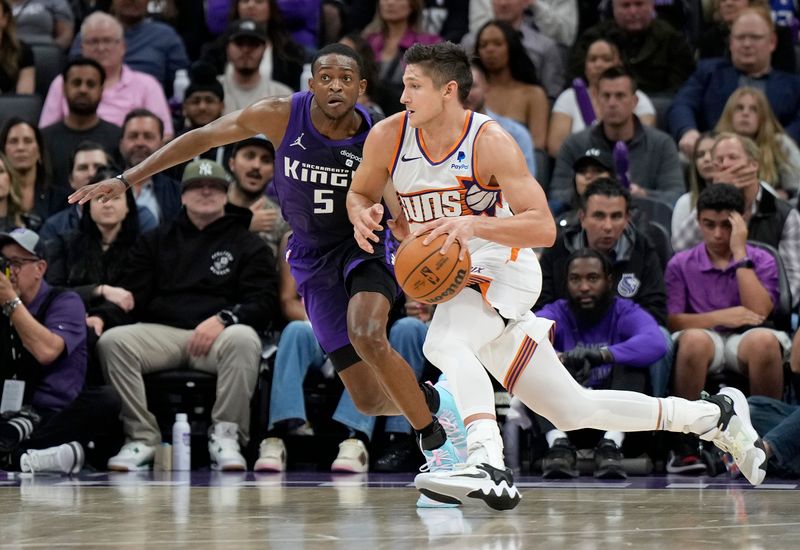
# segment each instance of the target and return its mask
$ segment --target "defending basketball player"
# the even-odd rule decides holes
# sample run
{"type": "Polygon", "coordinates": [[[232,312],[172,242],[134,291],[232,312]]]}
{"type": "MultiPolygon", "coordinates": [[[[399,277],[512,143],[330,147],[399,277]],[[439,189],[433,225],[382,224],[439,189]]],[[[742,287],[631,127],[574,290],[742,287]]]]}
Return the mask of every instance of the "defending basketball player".
{"type": "Polygon", "coordinates": [[[403,96],[406,110],[377,124],[366,140],[363,160],[354,177],[347,203],[357,242],[367,252],[377,244],[384,208],[379,204],[388,180],[394,186],[402,209],[394,217],[405,217],[415,235],[433,229],[426,241],[447,233],[443,251],[457,240],[469,249],[472,260],[471,284],[450,301],[437,307],[424,346],[425,356],[447,376],[467,427],[468,459],[465,467],[441,468],[416,476],[417,487],[430,497],[445,503],[479,497],[487,502],[519,499],[510,471],[504,468],[501,439],[494,413],[494,395],[484,368],[529,407],[565,431],[583,428],[626,431],[664,430],[695,433],[732,453],[742,471],[754,485],[763,481],[765,454],[748,418],[746,401],[739,390],[725,389],[725,394],[694,402],[676,398],[658,399],[632,392],[587,390],[578,385],[559,361],[548,337],[552,322],[535,317],[530,311],[540,291],[541,272],[532,248],[551,246],[557,232],[541,187],[527,170],[523,155],[512,138],[489,118],[462,108],[472,82],[469,60],[461,48],[448,42],[429,46],[415,45],[406,52],[403,96]]]}
{"type": "Polygon", "coordinates": [[[276,144],[276,172],[273,182],[283,214],[293,232],[286,255],[318,341],[330,358],[359,411],[372,415],[404,415],[416,431],[419,446],[430,457],[433,450],[452,458],[465,454],[466,449],[455,449],[445,434],[464,435],[452,397],[444,388],[418,385],[410,365],[389,345],[386,329],[390,308],[399,291],[387,258],[384,242],[379,238],[369,252],[362,251],[352,239],[353,230],[347,218],[345,201],[352,174],[361,161],[363,144],[373,121],[356,100],[366,87],[360,57],[349,47],[333,44],[321,49],[314,58],[310,91],[297,93],[288,98],[267,98],[177,138],[117,178],[86,186],[69,197],[70,202],[83,204],[95,197],[112,197],[122,193],[132,184],[211,149],[262,133],[276,144]],[[441,422],[431,414],[444,415],[449,421],[441,422]]]}

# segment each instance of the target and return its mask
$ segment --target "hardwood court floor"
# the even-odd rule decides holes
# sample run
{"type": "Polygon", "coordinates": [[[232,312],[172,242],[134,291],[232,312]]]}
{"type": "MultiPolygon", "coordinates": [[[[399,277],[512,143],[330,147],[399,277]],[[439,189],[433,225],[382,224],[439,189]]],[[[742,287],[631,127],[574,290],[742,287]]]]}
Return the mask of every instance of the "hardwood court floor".
{"type": "Polygon", "coordinates": [[[514,511],[494,512],[480,504],[457,509],[417,509],[414,504],[418,493],[411,487],[412,476],[333,476],[326,474],[253,475],[195,472],[191,475],[176,473],[100,474],[71,478],[42,475],[23,477],[11,474],[0,485],[0,548],[193,548],[252,548],[289,550],[334,549],[476,549],[499,550],[566,548],[572,549],[657,548],[688,550],[698,548],[759,548],[767,549],[798,548],[800,537],[800,486],[793,481],[767,480],[761,488],[751,488],[741,480],[723,478],[639,477],[623,482],[597,482],[588,476],[572,482],[545,482],[534,476],[519,479],[524,499],[514,511]]]}

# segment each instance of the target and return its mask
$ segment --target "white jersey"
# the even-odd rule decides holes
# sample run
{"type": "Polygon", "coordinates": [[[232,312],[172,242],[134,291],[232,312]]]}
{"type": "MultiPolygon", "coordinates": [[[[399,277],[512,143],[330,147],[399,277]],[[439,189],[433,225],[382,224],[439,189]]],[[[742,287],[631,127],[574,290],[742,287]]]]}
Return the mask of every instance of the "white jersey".
{"type": "MultiPolygon", "coordinates": [[[[435,159],[427,152],[421,131],[409,126],[407,115],[403,119],[401,132],[396,146],[390,173],[402,207],[412,229],[419,224],[439,218],[472,215],[482,215],[503,217],[512,215],[497,184],[479,181],[476,167],[477,157],[475,149],[478,137],[489,124],[496,124],[491,118],[482,114],[468,111],[460,139],[442,159],[435,159]]],[[[476,238],[471,240],[469,248],[472,253],[489,242],[476,238]]]]}
{"type": "MultiPolygon", "coordinates": [[[[477,140],[487,126],[496,123],[486,115],[467,111],[461,136],[442,159],[434,159],[426,150],[422,132],[409,126],[406,114],[403,119],[395,148],[390,172],[396,192],[412,230],[418,225],[438,218],[477,215],[504,217],[513,215],[497,183],[481,181],[478,177],[476,147],[477,140]]],[[[474,237],[468,243],[473,268],[468,283],[479,287],[485,299],[507,319],[519,319],[528,315],[541,290],[541,271],[533,250],[512,248],[474,237]]],[[[549,328],[549,324],[537,331],[537,341],[549,328]]]]}

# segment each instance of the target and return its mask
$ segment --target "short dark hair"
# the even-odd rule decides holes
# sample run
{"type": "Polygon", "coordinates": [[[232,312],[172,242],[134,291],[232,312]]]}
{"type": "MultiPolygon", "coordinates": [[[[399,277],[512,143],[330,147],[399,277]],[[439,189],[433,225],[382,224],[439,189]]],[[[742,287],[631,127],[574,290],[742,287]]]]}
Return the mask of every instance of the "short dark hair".
{"type": "Polygon", "coordinates": [[[68,172],[71,174],[74,168],[76,156],[79,152],[99,150],[105,154],[107,161],[107,167],[113,164],[111,156],[105,148],[100,144],[96,142],[87,140],[79,143],[70,154],[69,161],[69,168],[68,172]]]}
{"type": "Polygon", "coordinates": [[[156,114],[149,110],[144,108],[137,108],[127,113],[124,119],[122,127],[122,133],[124,136],[128,122],[135,118],[152,118],[156,120],[159,128],[160,135],[163,139],[164,131],[164,123],[156,114]]]}
{"type": "Polygon", "coordinates": [[[346,45],[339,43],[331,43],[318,50],[312,60],[312,74],[315,74],[318,60],[327,55],[341,55],[350,58],[355,61],[358,69],[359,79],[365,78],[366,71],[362,57],[353,49],[346,45]]]}
{"type": "Polygon", "coordinates": [[[608,256],[604,253],[594,249],[586,247],[587,248],[580,248],[574,251],[569,255],[565,264],[565,270],[564,274],[565,280],[568,275],[570,267],[573,261],[577,259],[590,258],[594,258],[599,260],[603,269],[603,274],[607,277],[613,273],[613,266],[608,256]]]}
{"type": "Polygon", "coordinates": [[[621,185],[616,180],[609,178],[601,177],[589,184],[580,198],[580,210],[586,211],[589,198],[594,195],[600,195],[608,197],[623,197],[626,205],[626,211],[630,210],[631,196],[629,190],[621,185]]]}
{"type": "Polygon", "coordinates": [[[628,78],[631,85],[632,93],[636,93],[638,88],[636,80],[630,72],[623,66],[618,65],[609,68],[602,72],[599,78],[598,83],[604,80],[614,80],[620,78],[628,78]]]}
{"type": "Polygon", "coordinates": [[[404,62],[408,65],[420,65],[438,88],[453,80],[457,83],[460,103],[465,103],[472,86],[472,75],[469,58],[463,48],[449,41],[431,45],[415,44],[408,49],[404,55],[404,62]]]}
{"type": "Polygon", "coordinates": [[[737,212],[743,215],[745,206],[744,195],[739,189],[732,185],[725,183],[716,183],[707,186],[699,195],[696,208],[698,217],[703,210],[712,210],[718,212],[728,210],[737,212]]]}
{"type": "Polygon", "coordinates": [[[91,66],[99,72],[100,76],[100,84],[103,85],[106,79],[106,72],[100,63],[93,59],[81,56],[77,56],[69,59],[63,69],[61,74],[64,81],[66,81],[69,70],[73,67],[80,66],[91,66]]]}

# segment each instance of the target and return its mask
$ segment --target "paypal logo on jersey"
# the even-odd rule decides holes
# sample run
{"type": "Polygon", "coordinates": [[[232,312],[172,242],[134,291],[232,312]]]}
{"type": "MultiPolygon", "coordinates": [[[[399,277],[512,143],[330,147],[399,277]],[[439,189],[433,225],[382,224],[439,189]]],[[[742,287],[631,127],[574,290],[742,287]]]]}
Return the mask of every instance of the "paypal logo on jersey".
{"type": "Polygon", "coordinates": [[[455,170],[469,170],[469,164],[464,162],[466,158],[466,154],[462,151],[458,151],[456,158],[456,162],[450,164],[450,169],[455,170]]]}

